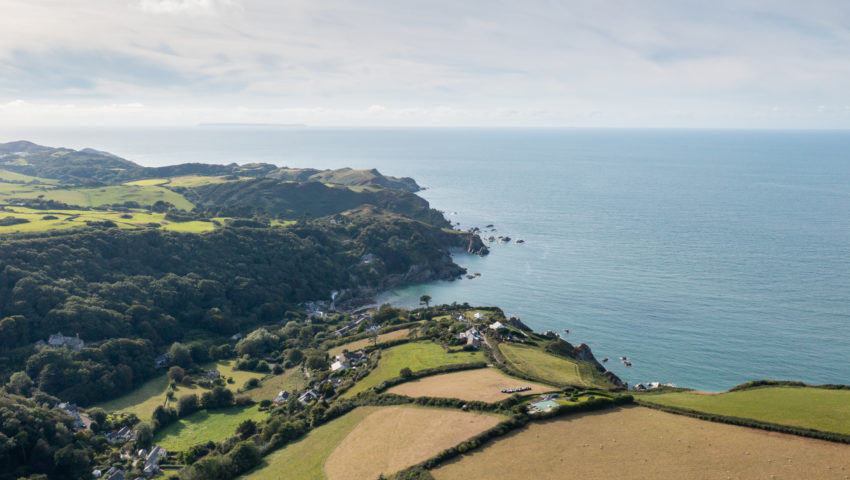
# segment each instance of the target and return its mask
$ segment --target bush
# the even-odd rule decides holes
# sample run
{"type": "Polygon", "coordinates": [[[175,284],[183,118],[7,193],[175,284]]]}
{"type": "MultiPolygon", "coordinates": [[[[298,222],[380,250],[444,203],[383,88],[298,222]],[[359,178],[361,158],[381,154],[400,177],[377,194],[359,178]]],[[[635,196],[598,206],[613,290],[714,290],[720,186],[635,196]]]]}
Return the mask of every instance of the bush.
{"type": "Polygon", "coordinates": [[[185,370],[177,365],[170,367],[167,374],[168,378],[175,382],[181,382],[185,376],[185,370]]]}
{"type": "Polygon", "coordinates": [[[405,367],[400,370],[400,376],[405,379],[410,379],[413,375],[412,371],[409,367],[405,367]]]}

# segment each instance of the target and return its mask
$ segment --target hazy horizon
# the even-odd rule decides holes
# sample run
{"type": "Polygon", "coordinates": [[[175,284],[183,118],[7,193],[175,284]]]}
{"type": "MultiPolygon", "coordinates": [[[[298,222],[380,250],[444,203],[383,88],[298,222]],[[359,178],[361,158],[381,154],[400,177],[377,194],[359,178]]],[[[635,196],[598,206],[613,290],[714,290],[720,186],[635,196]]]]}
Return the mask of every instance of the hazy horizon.
{"type": "Polygon", "coordinates": [[[826,1],[799,2],[725,1],[710,3],[663,1],[641,2],[480,2],[327,2],[252,0],[138,0],[36,1],[7,0],[0,23],[0,126],[193,126],[203,123],[279,123],[329,127],[451,127],[841,129],[850,128],[850,99],[845,92],[850,79],[850,4],[826,1]]]}

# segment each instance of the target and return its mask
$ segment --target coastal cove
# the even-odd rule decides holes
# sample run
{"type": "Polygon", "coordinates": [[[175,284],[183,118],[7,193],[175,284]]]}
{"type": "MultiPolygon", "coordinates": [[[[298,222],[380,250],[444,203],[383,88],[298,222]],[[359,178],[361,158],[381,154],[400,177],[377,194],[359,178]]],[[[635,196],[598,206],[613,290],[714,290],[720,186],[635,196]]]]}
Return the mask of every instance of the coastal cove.
{"type": "Polygon", "coordinates": [[[560,130],[359,130],[208,127],[170,130],[6,130],[0,142],[25,138],[41,144],[105,150],[150,167],[183,162],[227,163],[265,162],[296,167],[337,168],[376,168],[389,175],[412,177],[427,189],[419,194],[462,228],[494,224],[493,236],[508,235],[513,241],[493,244],[489,257],[455,255],[455,262],[482,275],[473,279],[403,287],[382,295],[377,301],[416,307],[420,295],[431,295],[433,303],[467,302],[482,305],[497,305],[538,330],[570,331],[565,340],[590,345],[597,358],[610,357],[607,367],[629,383],[658,381],[717,392],[759,378],[793,379],[811,383],[846,383],[850,370],[845,358],[850,340],[850,203],[850,167],[841,156],[850,149],[850,134],[834,132],[780,132],[560,130]],[[634,366],[626,367],[616,359],[626,355],[634,366]]]}

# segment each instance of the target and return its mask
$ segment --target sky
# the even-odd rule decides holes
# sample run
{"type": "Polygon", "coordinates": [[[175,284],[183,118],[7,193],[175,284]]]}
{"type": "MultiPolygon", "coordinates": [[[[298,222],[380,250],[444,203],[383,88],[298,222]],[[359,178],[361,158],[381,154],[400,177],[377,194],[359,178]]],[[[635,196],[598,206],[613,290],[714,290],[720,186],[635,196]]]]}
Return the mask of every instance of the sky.
{"type": "Polygon", "coordinates": [[[411,126],[771,128],[850,129],[850,1],[645,0],[488,0],[0,0],[0,126],[173,126],[206,123],[274,123],[319,126],[411,126]]]}

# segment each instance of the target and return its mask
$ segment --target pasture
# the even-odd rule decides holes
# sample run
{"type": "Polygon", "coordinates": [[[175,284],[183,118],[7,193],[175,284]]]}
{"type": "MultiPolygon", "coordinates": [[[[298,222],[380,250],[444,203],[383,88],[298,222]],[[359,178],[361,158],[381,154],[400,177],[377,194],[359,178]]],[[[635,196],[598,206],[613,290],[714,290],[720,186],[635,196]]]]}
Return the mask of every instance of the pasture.
{"type": "Polygon", "coordinates": [[[845,434],[850,434],[850,390],[834,390],[815,388],[779,386],[775,387],[762,387],[717,394],[708,394],[693,392],[683,392],[642,395],[638,397],[642,402],[690,409],[702,412],[731,416],[749,418],[761,421],[845,434]]]}
{"type": "Polygon", "coordinates": [[[494,402],[508,398],[513,394],[501,393],[501,389],[525,386],[533,387],[530,391],[521,392],[522,395],[535,394],[558,390],[554,387],[509,377],[496,368],[484,368],[457,372],[427,377],[398,385],[387,391],[391,393],[415,397],[424,396],[450,398],[459,398],[464,400],[494,402]]]}
{"type": "Polygon", "coordinates": [[[306,437],[279,450],[266,457],[258,467],[241,478],[245,480],[277,480],[281,479],[302,480],[322,480],[326,479],[324,468],[325,461],[331,453],[359,422],[380,407],[360,407],[334,420],[311,431],[306,437]]]}
{"type": "Polygon", "coordinates": [[[498,478],[504,480],[536,478],[565,478],[565,472],[569,472],[569,478],[598,479],[713,479],[798,478],[843,479],[850,474],[850,446],[783,434],[698,420],[639,407],[630,407],[602,413],[590,413],[532,424],[430,471],[436,480],[468,479],[473,471],[475,478],[498,478]]]}
{"type": "MultiPolygon", "coordinates": [[[[371,339],[367,338],[352,342],[329,349],[328,353],[331,359],[332,358],[346,350],[353,352],[364,348],[371,345],[371,339]]],[[[410,329],[404,329],[378,335],[377,343],[381,343],[401,338],[406,338],[410,331],[410,329]]]]}
{"type": "MultiPolygon", "coordinates": [[[[149,421],[157,406],[166,404],[167,394],[169,386],[168,378],[163,374],[144,383],[138,388],[124,396],[95,405],[109,412],[117,411],[135,414],[140,420],[149,421]]],[[[263,378],[263,374],[252,372],[241,371],[233,369],[233,360],[224,360],[218,362],[205,365],[200,369],[204,370],[217,369],[224,378],[232,377],[234,382],[226,386],[235,392],[240,387],[250,378],[263,378]]],[[[186,386],[177,385],[174,396],[175,400],[184,395],[193,394],[201,395],[205,390],[197,385],[186,386]]]]}
{"type": "Polygon", "coordinates": [[[210,441],[219,442],[233,435],[240,423],[249,419],[258,422],[266,418],[268,414],[258,410],[258,405],[247,407],[234,407],[209,411],[204,409],[180,419],[158,431],[154,437],[153,443],[164,447],[170,451],[185,451],[191,446],[210,441]]]}
{"type": "MultiPolygon", "coordinates": [[[[307,380],[300,368],[296,367],[286,371],[282,374],[265,378],[261,383],[261,387],[245,391],[241,394],[249,397],[254,401],[259,402],[265,399],[272,400],[282,389],[291,393],[305,389],[307,384],[307,380]]],[[[240,388],[243,384],[237,384],[240,388]]]]}
{"type": "Polygon", "coordinates": [[[414,371],[438,367],[446,365],[484,361],[484,355],[480,351],[472,352],[461,352],[449,354],[440,346],[429,341],[402,344],[383,351],[377,366],[371,373],[343,394],[344,398],[351,397],[388,379],[399,376],[400,370],[406,367],[414,371]]]}
{"type": "Polygon", "coordinates": [[[360,422],[331,453],[325,463],[324,470],[329,480],[357,479],[375,479],[382,473],[388,475],[420,462],[481,432],[495,426],[501,420],[497,416],[449,410],[418,408],[407,406],[379,408],[360,422]]]}
{"type": "Polygon", "coordinates": [[[609,388],[613,385],[591,365],[585,362],[580,362],[547,353],[537,348],[515,344],[502,343],[497,346],[511,367],[541,381],[560,386],[570,385],[588,387],[609,388]]]}

